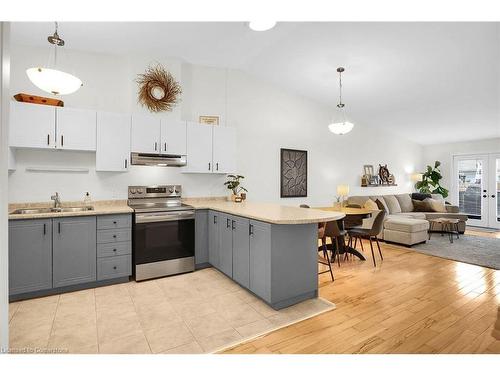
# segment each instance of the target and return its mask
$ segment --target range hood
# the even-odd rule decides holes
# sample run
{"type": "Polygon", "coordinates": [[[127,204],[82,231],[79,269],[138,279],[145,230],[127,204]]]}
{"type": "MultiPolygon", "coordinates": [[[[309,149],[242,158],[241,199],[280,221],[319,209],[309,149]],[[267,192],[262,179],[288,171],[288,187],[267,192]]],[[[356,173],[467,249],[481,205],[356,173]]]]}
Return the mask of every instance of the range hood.
{"type": "Polygon", "coordinates": [[[148,166],[179,167],[184,166],[187,164],[185,155],[156,154],[146,153],[131,153],[131,165],[138,165],[148,166]]]}

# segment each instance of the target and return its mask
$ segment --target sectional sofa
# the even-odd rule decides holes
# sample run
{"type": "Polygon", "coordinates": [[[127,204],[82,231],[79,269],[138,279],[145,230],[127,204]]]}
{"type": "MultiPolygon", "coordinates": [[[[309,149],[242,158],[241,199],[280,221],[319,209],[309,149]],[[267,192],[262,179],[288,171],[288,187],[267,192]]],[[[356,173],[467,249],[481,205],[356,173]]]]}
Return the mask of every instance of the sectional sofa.
{"type": "MultiPolygon", "coordinates": [[[[379,200],[383,205],[386,212],[386,217],[384,223],[384,228],[378,237],[388,242],[393,242],[403,244],[409,246],[419,243],[425,242],[428,238],[429,220],[435,218],[450,218],[459,219],[458,229],[460,233],[464,232],[466,227],[467,215],[459,212],[459,207],[448,204],[445,204],[446,212],[415,212],[412,198],[412,194],[406,194],[367,196],[352,196],[348,198],[347,204],[364,207],[369,198],[373,201],[379,200]]],[[[441,226],[435,225],[432,230],[441,231],[441,226]]],[[[369,219],[363,223],[363,226],[370,226],[369,219]]],[[[442,199],[442,196],[433,195],[432,198],[438,199],[442,199]]]]}

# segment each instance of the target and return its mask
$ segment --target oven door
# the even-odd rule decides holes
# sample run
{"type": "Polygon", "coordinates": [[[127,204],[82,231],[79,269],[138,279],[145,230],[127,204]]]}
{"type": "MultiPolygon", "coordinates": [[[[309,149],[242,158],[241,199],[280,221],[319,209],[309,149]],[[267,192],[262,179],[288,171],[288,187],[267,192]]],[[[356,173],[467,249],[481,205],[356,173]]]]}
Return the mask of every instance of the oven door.
{"type": "Polygon", "coordinates": [[[135,265],[151,263],[171,260],[190,257],[194,257],[195,237],[195,214],[193,210],[187,210],[183,211],[142,213],[136,213],[135,217],[134,236],[134,261],[135,265]]]}

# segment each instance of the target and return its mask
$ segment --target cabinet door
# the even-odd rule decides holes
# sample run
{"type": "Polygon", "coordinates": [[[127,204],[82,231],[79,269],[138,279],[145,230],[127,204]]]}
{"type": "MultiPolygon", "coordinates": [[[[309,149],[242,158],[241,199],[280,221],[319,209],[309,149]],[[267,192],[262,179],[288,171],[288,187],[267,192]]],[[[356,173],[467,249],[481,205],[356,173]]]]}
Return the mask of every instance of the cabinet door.
{"type": "Polygon", "coordinates": [[[196,210],[195,217],[195,265],[201,265],[209,262],[208,237],[208,210],[196,210]]]}
{"type": "Polygon", "coordinates": [[[212,159],[212,126],[206,125],[201,125],[187,122],[187,165],[183,170],[184,172],[199,173],[211,173],[213,168],[212,159]]]}
{"type": "Polygon", "coordinates": [[[219,238],[219,270],[231,278],[233,277],[233,255],[232,220],[232,216],[224,214],[219,215],[220,219],[219,238]]]}
{"type": "Polygon", "coordinates": [[[222,126],[213,126],[213,161],[214,165],[213,170],[214,173],[235,173],[237,168],[236,167],[236,129],[222,126]]]}
{"type": "Polygon", "coordinates": [[[249,221],[250,220],[238,217],[233,217],[232,221],[233,235],[233,279],[244,287],[249,288],[250,283],[249,280],[249,248],[250,244],[249,233],[249,221]]]}
{"type": "Polygon", "coordinates": [[[209,252],[208,256],[209,258],[209,262],[214,268],[219,268],[219,228],[220,218],[218,213],[214,211],[209,211],[208,218],[208,230],[209,252]]]}
{"type": "Polygon", "coordinates": [[[61,218],[53,219],[53,284],[54,288],[70,285],[79,284],[96,280],[96,216],[89,217],[79,217],[61,218]]]}
{"type": "Polygon", "coordinates": [[[96,151],[96,111],[90,110],[67,108],[56,108],[56,126],[57,148],[69,150],[92,151],[96,151]]]}
{"type": "Polygon", "coordinates": [[[105,112],[98,112],[97,117],[96,171],[104,171],[127,172],[130,164],[130,127],[131,119],[130,115],[105,112]]]}
{"type": "Polygon", "coordinates": [[[250,220],[250,260],[249,271],[250,275],[249,279],[251,291],[266,301],[271,302],[271,225],[266,223],[250,220]]]}
{"type": "Polygon", "coordinates": [[[55,118],[55,107],[43,105],[15,102],[11,101],[10,106],[9,139],[9,145],[13,147],[38,148],[56,148],[55,118]]]}
{"type": "Polygon", "coordinates": [[[178,155],[186,155],[186,146],[187,148],[186,139],[186,121],[170,120],[161,120],[161,153],[165,154],[178,155]]]}
{"type": "Polygon", "coordinates": [[[52,221],[49,219],[41,220],[18,220],[9,222],[9,294],[11,295],[48,289],[52,288],[52,221]]]}
{"type": "Polygon", "coordinates": [[[154,116],[141,114],[132,114],[131,131],[131,152],[148,153],[160,153],[160,120],[154,116]]]}

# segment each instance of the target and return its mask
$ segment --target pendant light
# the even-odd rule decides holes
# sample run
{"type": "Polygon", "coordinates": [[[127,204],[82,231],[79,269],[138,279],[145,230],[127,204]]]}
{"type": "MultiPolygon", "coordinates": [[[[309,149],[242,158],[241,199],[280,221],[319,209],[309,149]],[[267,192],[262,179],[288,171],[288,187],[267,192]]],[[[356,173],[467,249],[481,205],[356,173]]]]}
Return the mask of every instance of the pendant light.
{"type": "Polygon", "coordinates": [[[48,42],[54,46],[54,70],[47,67],[35,67],[27,69],[26,72],[32,83],[43,91],[56,95],[61,95],[70,94],[78,90],[83,85],[81,80],[75,76],[57,69],[57,49],[64,46],[65,42],[58,34],[58,23],[55,21],[55,31],[53,35],[48,36],[48,42]]]}
{"type": "Polygon", "coordinates": [[[337,105],[337,109],[331,124],[328,125],[329,130],[333,133],[339,135],[343,135],[348,133],[354,128],[354,124],[348,121],[346,116],[345,109],[345,105],[342,101],[342,73],[346,70],[342,67],[336,69],[339,74],[339,102],[337,105]]]}

